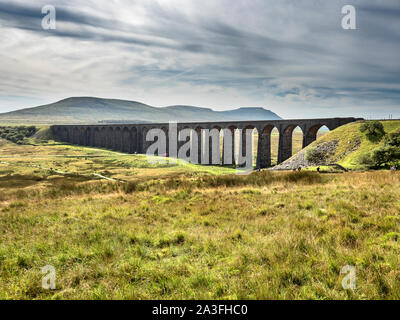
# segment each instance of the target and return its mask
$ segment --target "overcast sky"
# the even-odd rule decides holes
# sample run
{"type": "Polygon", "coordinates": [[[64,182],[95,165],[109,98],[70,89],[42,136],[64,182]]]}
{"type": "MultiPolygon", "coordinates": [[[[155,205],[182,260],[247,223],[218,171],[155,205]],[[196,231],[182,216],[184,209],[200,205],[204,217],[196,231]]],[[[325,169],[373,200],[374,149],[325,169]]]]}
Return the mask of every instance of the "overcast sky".
{"type": "Polygon", "coordinates": [[[86,1],[30,0],[0,0],[0,112],[44,104],[72,96],[91,96],[134,100],[157,106],[182,104],[209,107],[220,110],[242,107],[265,107],[286,118],[358,116],[384,118],[391,114],[400,119],[400,0],[189,0],[94,0],[86,1]],[[356,7],[357,30],[344,30],[341,25],[342,16],[341,9],[346,3],[356,7]],[[45,5],[53,5],[57,11],[56,30],[44,30],[41,25],[43,16],[40,9],[45,5]]]}

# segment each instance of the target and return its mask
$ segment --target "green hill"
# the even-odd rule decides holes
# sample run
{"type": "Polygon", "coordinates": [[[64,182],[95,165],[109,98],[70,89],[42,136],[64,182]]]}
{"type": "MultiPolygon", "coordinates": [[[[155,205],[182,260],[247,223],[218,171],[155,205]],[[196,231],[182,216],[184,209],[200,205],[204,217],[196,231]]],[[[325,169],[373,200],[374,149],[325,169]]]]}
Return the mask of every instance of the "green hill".
{"type": "Polygon", "coordinates": [[[234,110],[224,111],[218,112],[211,109],[192,106],[181,106],[155,107],[134,101],[107,99],[88,97],[72,97],[51,104],[4,113],[0,115],[0,122],[17,123],[39,123],[43,124],[66,123],[94,123],[103,122],[107,123],[124,122],[159,122],[178,121],[182,122],[199,121],[219,121],[242,120],[279,120],[281,118],[271,111],[261,108],[241,108],[234,110]]]}
{"type": "MultiPolygon", "coordinates": [[[[318,165],[329,164],[338,164],[347,169],[362,169],[367,167],[363,162],[363,158],[384,144],[384,138],[376,142],[372,142],[368,140],[365,134],[360,132],[360,126],[365,121],[360,121],[342,126],[326,134],[284,162],[279,165],[274,167],[275,170],[290,170],[300,167],[304,167],[315,166],[315,164],[309,162],[306,155],[311,149],[315,149],[326,155],[326,159],[318,165]]],[[[386,134],[400,130],[400,120],[387,120],[380,122],[383,124],[386,134]]]]}

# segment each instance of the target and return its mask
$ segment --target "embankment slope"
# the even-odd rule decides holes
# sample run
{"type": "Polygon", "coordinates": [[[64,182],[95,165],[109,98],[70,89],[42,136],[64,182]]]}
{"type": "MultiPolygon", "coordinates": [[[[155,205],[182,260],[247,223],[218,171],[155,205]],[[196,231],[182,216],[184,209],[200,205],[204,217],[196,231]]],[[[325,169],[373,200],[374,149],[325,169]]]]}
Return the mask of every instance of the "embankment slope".
{"type": "MultiPolygon", "coordinates": [[[[315,148],[326,154],[326,160],[322,163],[318,163],[318,165],[338,164],[347,169],[361,169],[365,167],[361,162],[362,157],[371,152],[376,148],[383,144],[383,139],[378,142],[372,142],[368,140],[364,134],[360,132],[360,126],[364,121],[357,122],[348,124],[340,127],[326,134],[290,158],[279,165],[271,169],[276,170],[292,170],[300,167],[309,167],[317,164],[306,161],[306,155],[308,150],[315,148]]],[[[400,129],[400,120],[388,120],[386,121],[381,121],[384,126],[386,134],[400,129]]]]}

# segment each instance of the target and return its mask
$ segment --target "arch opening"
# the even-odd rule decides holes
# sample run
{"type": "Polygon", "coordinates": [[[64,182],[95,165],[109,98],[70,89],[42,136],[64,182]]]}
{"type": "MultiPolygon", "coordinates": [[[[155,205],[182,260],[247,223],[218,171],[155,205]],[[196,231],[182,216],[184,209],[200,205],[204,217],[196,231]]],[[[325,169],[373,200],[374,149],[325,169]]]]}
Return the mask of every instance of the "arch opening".
{"type": "Polygon", "coordinates": [[[307,146],[330,131],[330,130],[326,125],[320,124],[319,124],[312,126],[305,134],[304,132],[303,147],[303,148],[307,146]]]}
{"type": "Polygon", "coordinates": [[[330,129],[325,125],[322,126],[322,128],[321,126],[317,132],[317,139],[321,138],[322,137],[326,134],[329,133],[330,129]]]}
{"type": "Polygon", "coordinates": [[[270,150],[270,159],[271,157],[270,165],[273,166],[278,164],[278,159],[279,145],[280,135],[279,131],[277,127],[273,127],[271,131],[270,132],[270,139],[271,143],[270,150]]]}
{"type": "Polygon", "coordinates": [[[293,155],[299,152],[303,147],[303,131],[300,126],[296,126],[293,130],[292,135],[292,155],[293,155]]]}

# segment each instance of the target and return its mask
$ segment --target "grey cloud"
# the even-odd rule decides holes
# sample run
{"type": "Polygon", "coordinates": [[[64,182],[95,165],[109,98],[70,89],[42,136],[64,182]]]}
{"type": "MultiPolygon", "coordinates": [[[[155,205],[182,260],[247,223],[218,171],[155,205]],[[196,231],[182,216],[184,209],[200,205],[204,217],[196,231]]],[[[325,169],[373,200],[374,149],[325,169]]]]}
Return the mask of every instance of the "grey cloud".
{"type": "MultiPolygon", "coordinates": [[[[115,70],[115,92],[120,92],[118,86],[134,86],[139,90],[158,92],[164,88],[169,87],[170,100],[181,95],[181,86],[191,87],[194,99],[206,100],[205,95],[216,90],[234,92],[248,98],[256,104],[274,102],[282,105],[293,103],[289,100],[297,96],[304,101],[298,108],[306,109],[320,103],[334,106],[338,103],[353,104],[358,113],[358,105],[384,104],[390,109],[399,108],[400,94],[400,3],[396,0],[378,1],[353,0],[357,13],[358,30],[343,30],[340,26],[341,14],[340,9],[347,1],[295,1],[281,0],[278,5],[275,1],[228,1],[224,0],[181,2],[173,0],[169,6],[157,1],[133,2],[142,8],[147,21],[139,27],[121,16],[109,13],[99,6],[89,5],[90,10],[79,10],[79,1],[65,2],[56,0],[58,28],[51,32],[41,30],[40,1],[33,6],[27,1],[21,1],[11,4],[0,1],[0,21],[3,26],[24,33],[25,37],[33,34],[44,39],[54,37],[74,42],[79,46],[79,41],[90,41],[94,47],[104,48],[106,43],[123,57],[138,57],[128,60],[126,68],[115,70]],[[229,8],[226,12],[219,8],[229,8]]],[[[72,68],[92,73],[88,66],[75,67],[76,58],[61,55],[56,57],[70,62],[72,68]]],[[[23,86],[29,92],[37,90],[19,82],[14,84],[19,95],[23,86]]],[[[120,11],[130,10],[130,1],[120,1],[120,11]]],[[[0,92],[10,88],[11,82],[6,83],[0,92]]],[[[67,92],[59,92],[67,96],[72,95],[67,92]]],[[[225,106],[233,100],[226,100],[225,106]]]]}

